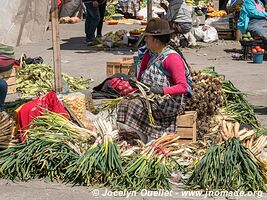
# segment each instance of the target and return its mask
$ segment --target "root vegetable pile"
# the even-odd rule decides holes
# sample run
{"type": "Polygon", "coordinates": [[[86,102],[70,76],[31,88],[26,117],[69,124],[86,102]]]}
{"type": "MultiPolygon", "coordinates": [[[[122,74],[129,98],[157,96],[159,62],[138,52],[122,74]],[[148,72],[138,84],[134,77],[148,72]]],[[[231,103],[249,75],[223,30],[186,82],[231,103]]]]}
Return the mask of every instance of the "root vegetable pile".
{"type": "Polygon", "coordinates": [[[219,141],[222,142],[224,139],[225,141],[227,140],[234,137],[239,138],[241,142],[242,140],[243,145],[249,149],[250,149],[253,154],[253,155],[258,156],[263,150],[267,145],[267,135],[263,134],[262,134],[259,136],[257,136],[256,131],[252,130],[248,130],[247,128],[244,128],[240,130],[239,131],[240,125],[238,122],[233,123],[224,120],[222,123],[222,126],[219,137],[220,137],[219,141]]]}
{"type": "Polygon", "coordinates": [[[82,120],[84,117],[86,109],[85,100],[85,95],[81,93],[71,93],[71,94],[64,96],[64,101],[72,111],[79,120],[82,120]]]}
{"type": "Polygon", "coordinates": [[[222,105],[223,101],[223,97],[221,81],[219,79],[212,76],[206,73],[200,71],[198,72],[194,71],[192,74],[193,83],[192,86],[193,94],[192,98],[186,100],[186,110],[193,110],[197,111],[197,129],[199,134],[198,136],[202,138],[204,134],[208,133],[212,127],[211,122],[212,117],[218,113],[219,109],[222,105]]]}

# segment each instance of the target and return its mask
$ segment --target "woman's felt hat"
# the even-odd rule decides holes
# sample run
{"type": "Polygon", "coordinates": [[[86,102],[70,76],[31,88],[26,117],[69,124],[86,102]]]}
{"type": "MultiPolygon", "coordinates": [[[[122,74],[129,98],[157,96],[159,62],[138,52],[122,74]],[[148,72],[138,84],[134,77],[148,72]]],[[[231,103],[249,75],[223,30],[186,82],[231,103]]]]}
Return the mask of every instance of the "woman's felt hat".
{"type": "Polygon", "coordinates": [[[145,30],[144,35],[166,35],[170,34],[174,32],[174,30],[171,30],[169,23],[166,20],[158,18],[153,18],[151,19],[150,19],[147,25],[145,30]]]}

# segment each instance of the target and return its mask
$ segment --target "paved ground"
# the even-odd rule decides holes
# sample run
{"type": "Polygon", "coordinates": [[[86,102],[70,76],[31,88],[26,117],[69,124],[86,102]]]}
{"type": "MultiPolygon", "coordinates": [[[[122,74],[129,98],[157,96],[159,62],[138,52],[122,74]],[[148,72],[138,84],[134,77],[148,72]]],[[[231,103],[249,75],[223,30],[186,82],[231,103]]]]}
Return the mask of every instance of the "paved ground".
{"type": "MultiPolygon", "coordinates": [[[[218,193],[211,194],[213,193],[202,194],[197,192],[191,191],[187,191],[176,188],[172,190],[168,191],[159,191],[158,193],[151,191],[142,190],[142,191],[138,193],[132,192],[127,193],[124,191],[121,192],[108,190],[106,189],[92,188],[77,186],[73,187],[70,185],[61,184],[57,183],[48,183],[41,181],[36,180],[24,183],[14,183],[10,181],[0,180],[0,199],[7,200],[92,200],[90,199],[99,200],[120,200],[124,199],[135,200],[175,200],[173,199],[182,200],[199,200],[203,199],[216,200],[226,200],[224,193],[220,197],[218,193]]],[[[234,194],[229,193],[227,199],[246,200],[267,199],[267,195],[260,192],[254,193],[248,193],[246,196],[242,194],[238,196],[234,196],[234,194]]]]}
{"type": "MultiPolygon", "coordinates": [[[[259,118],[264,126],[267,127],[267,72],[267,63],[256,65],[246,61],[232,61],[230,53],[226,53],[225,50],[231,50],[235,48],[240,49],[238,42],[232,41],[220,41],[220,42],[207,45],[200,49],[189,49],[183,50],[184,54],[193,68],[198,69],[209,66],[214,66],[218,72],[225,75],[227,79],[231,80],[240,90],[249,94],[248,99],[250,103],[254,105],[259,118]]],[[[126,51],[119,51],[97,52],[88,49],[84,42],[83,23],[81,23],[69,25],[69,24],[60,25],[61,39],[62,71],[74,76],[82,76],[95,79],[95,85],[105,78],[106,61],[125,55],[132,55],[134,52],[126,51]]],[[[54,200],[62,199],[66,200],[79,199],[114,199],[113,197],[105,196],[105,189],[99,190],[99,196],[97,197],[92,194],[92,188],[80,187],[72,187],[68,185],[53,183],[46,183],[43,181],[33,181],[26,183],[14,183],[4,180],[0,180],[0,199],[11,200],[23,199],[27,200],[44,199],[54,200]]],[[[47,31],[44,39],[38,43],[17,47],[16,52],[17,56],[24,52],[31,57],[42,56],[46,63],[52,63],[51,36],[51,31],[47,31]]],[[[134,194],[128,199],[202,199],[206,197],[199,197],[195,196],[191,197],[183,195],[179,189],[177,192],[171,194],[171,197],[156,197],[155,194],[151,197],[145,193],[135,196],[134,194]]],[[[117,30],[121,28],[134,29],[139,25],[121,25],[119,26],[104,26],[104,32],[112,30],[117,30]]],[[[240,199],[257,199],[250,197],[240,197],[240,199]]],[[[266,195],[261,199],[267,199],[266,195]]],[[[125,197],[121,197],[118,199],[125,199],[125,197]]],[[[93,194],[97,194],[96,190],[93,194]]]]}

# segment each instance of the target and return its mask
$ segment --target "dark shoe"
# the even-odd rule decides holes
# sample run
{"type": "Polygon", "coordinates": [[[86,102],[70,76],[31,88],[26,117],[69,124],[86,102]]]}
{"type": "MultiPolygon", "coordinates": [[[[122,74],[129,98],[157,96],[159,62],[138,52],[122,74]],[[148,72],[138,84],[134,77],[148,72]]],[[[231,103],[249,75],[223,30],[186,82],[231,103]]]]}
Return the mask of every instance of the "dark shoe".
{"type": "Polygon", "coordinates": [[[96,44],[92,41],[88,42],[87,41],[87,46],[94,46],[96,44]]]}

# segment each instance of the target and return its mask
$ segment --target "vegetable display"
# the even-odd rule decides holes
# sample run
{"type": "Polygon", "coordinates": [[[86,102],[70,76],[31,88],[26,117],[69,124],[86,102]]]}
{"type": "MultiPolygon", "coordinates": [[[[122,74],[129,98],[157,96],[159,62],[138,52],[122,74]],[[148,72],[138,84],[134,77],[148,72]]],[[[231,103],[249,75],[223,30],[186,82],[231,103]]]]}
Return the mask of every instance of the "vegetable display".
{"type": "Polygon", "coordinates": [[[244,93],[243,93],[234,86],[232,82],[226,80],[222,82],[222,89],[224,93],[224,107],[226,111],[231,117],[240,123],[252,125],[253,127],[257,128],[260,126],[258,121],[257,120],[256,115],[253,109],[246,99],[244,93]]]}
{"type": "MultiPolygon", "coordinates": [[[[230,82],[213,70],[207,69],[199,71],[192,71],[192,81],[193,98],[186,100],[186,110],[197,110],[197,130],[202,140],[186,145],[179,138],[177,134],[164,134],[159,138],[153,140],[146,144],[125,135],[119,135],[119,131],[114,128],[118,124],[113,123],[113,110],[95,116],[85,110],[95,111],[92,98],[81,93],[74,93],[62,96],[61,100],[72,116],[84,129],[62,116],[44,109],[41,116],[37,116],[24,131],[26,138],[25,142],[14,145],[16,141],[14,133],[14,123],[6,112],[0,112],[0,148],[8,148],[0,152],[0,178],[25,181],[36,178],[43,178],[75,184],[90,186],[96,185],[107,186],[112,189],[138,191],[143,189],[152,190],[170,190],[174,174],[180,177],[191,189],[240,191],[265,191],[267,168],[260,159],[267,144],[267,133],[259,124],[253,109],[246,100],[245,95],[230,82]],[[91,124],[91,129],[84,125],[84,115],[91,124]],[[213,124],[215,116],[221,116],[216,123],[216,132],[213,124]],[[103,114],[109,114],[108,118],[103,119],[103,114]],[[244,128],[242,124],[251,125],[244,128]],[[209,137],[212,132],[213,137],[209,137]]],[[[18,90],[25,96],[44,94],[53,88],[52,84],[54,73],[49,65],[24,65],[18,76],[18,90]]],[[[155,123],[152,106],[156,98],[170,97],[169,95],[161,96],[151,93],[150,88],[136,80],[137,92],[115,99],[109,100],[101,110],[112,109],[122,100],[141,99],[147,113],[149,122],[153,127],[155,123]]],[[[63,78],[68,84],[71,90],[86,89],[91,80],[75,78],[63,74],[63,78]]],[[[11,112],[29,98],[17,103],[9,104],[11,112]]],[[[124,34],[123,30],[117,32],[116,37],[120,37],[124,34]]]]}
{"type": "Polygon", "coordinates": [[[259,167],[254,156],[250,152],[241,142],[239,139],[234,137],[226,141],[221,144],[216,144],[210,147],[204,156],[200,160],[197,165],[194,171],[186,183],[192,188],[199,188],[211,191],[213,190],[234,191],[239,191],[237,190],[246,191],[264,191],[266,190],[264,182],[264,178],[263,173],[259,167]]]}
{"type": "MultiPolygon", "coordinates": [[[[24,132],[25,135],[37,138],[43,138],[51,140],[56,142],[60,141],[65,142],[71,142],[74,144],[79,144],[85,143],[89,140],[93,138],[96,138],[96,133],[84,128],[82,128],[78,126],[59,114],[54,113],[49,111],[44,111],[43,115],[37,117],[31,122],[29,126],[30,128],[24,132]]],[[[82,152],[82,149],[78,149],[81,150],[82,152]]]]}
{"type": "Polygon", "coordinates": [[[66,175],[65,179],[72,182],[77,183],[84,185],[103,184],[107,184],[111,176],[112,177],[121,174],[122,166],[122,162],[117,145],[113,142],[118,135],[118,130],[112,130],[111,123],[104,120],[99,119],[95,121],[95,125],[97,130],[100,135],[100,137],[96,139],[95,143],[78,159],[69,166],[66,175]]]}
{"type": "MultiPolygon", "coordinates": [[[[53,87],[52,83],[54,78],[54,72],[51,66],[50,65],[40,64],[33,64],[27,65],[25,64],[19,71],[17,76],[16,83],[17,91],[21,93],[22,93],[23,96],[33,96],[40,95],[44,94],[52,89],[53,87]]],[[[63,79],[66,81],[69,86],[69,90],[71,91],[87,89],[89,88],[89,84],[93,81],[90,79],[85,79],[82,77],[78,78],[76,77],[72,77],[66,74],[61,74],[63,75],[63,79]]]]}
{"type": "Polygon", "coordinates": [[[252,48],[252,52],[253,54],[258,53],[264,53],[265,51],[265,49],[264,49],[259,46],[254,47],[256,48],[252,48]]]}
{"type": "Polygon", "coordinates": [[[169,179],[171,175],[172,169],[169,163],[175,162],[175,166],[181,170],[181,166],[172,158],[176,153],[172,148],[177,146],[179,136],[174,134],[170,135],[164,135],[158,139],[146,145],[142,152],[132,157],[132,158],[124,168],[121,177],[115,177],[112,187],[119,189],[127,189],[137,191],[144,189],[150,189],[154,190],[165,189],[170,189],[170,184],[169,179]]]}
{"type": "Polygon", "coordinates": [[[211,121],[212,117],[216,115],[221,107],[223,103],[223,98],[222,85],[220,79],[209,74],[205,73],[205,71],[193,71],[192,76],[193,81],[192,88],[193,94],[192,98],[186,100],[186,110],[193,110],[197,111],[197,127],[200,137],[202,138],[204,134],[209,133],[211,128],[211,121]]]}
{"type": "Polygon", "coordinates": [[[26,181],[30,179],[39,178],[47,178],[51,180],[58,180],[62,178],[66,171],[65,169],[68,165],[71,160],[76,158],[78,155],[71,147],[66,144],[62,142],[57,142],[47,139],[29,138],[25,142],[17,144],[17,145],[4,150],[5,151],[0,151],[0,176],[3,178],[7,178],[13,180],[21,180],[26,181]]]}
{"type": "Polygon", "coordinates": [[[242,142],[244,146],[251,150],[251,151],[255,156],[259,155],[267,144],[267,135],[262,134],[258,136],[254,130],[249,130],[246,128],[239,130],[240,126],[241,125],[237,122],[234,123],[234,124],[228,121],[223,120],[222,125],[222,127],[219,136],[220,137],[219,142],[222,142],[223,140],[227,140],[231,138],[235,137],[239,138],[242,142]]]}

